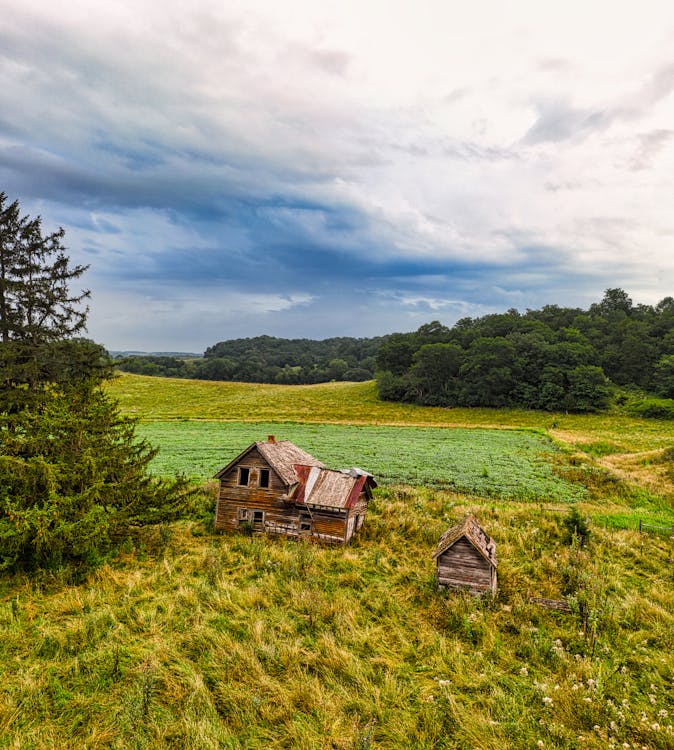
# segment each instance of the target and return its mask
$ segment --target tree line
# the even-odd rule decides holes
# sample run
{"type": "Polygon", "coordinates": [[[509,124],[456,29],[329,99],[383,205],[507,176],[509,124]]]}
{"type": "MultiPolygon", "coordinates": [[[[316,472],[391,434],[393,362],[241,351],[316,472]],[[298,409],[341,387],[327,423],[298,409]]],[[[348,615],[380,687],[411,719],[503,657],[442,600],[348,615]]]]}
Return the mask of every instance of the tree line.
{"type": "Polygon", "coordinates": [[[113,372],[104,347],[80,336],[86,326],[88,290],[73,293],[70,288],[87,268],[71,264],[63,245],[63,229],[45,235],[39,218],[22,217],[18,201],[9,204],[6,195],[0,192],[0,570],[68,565],[87,566],[108,552],[136,526],[170,521],[185,511],[191,491],[183,480],[154,480],[146,469],[157,451],[135,437],[133,420],[120,415],[117,407],[100,386],[113,372]]]}
{"type": "Polygon", "coordinates": [[[450,328],[436,321],[421,326],[416,332],[392,334],[380,347],[377,358],[377,381],[380,399],[429,405],[452,406],[507,407],[585,412],[600,410],[608,406],[616,386],[638,389],[667,398],[674,398],[674,299],[667,297],[654,306],[635,304],[624,290],[616,288],[606,290],[603,299],[586,310],[550,305],[521,314],[515,309],[474,319],[464,318],[450,328]]]}
{"type": "Polygon", "coordinates": [[[333,381],[365,381],[375,377],[377,351],[387,337],[362,338],[338,337],[321,340],[276,338],[270,335],[222,341],[206,349],[203,358],[184,358],[169,356],[134,355],[115,360],[115,366],[122,370],[139,374],[212,380],[289,384],[308,384],[333,381]]]}

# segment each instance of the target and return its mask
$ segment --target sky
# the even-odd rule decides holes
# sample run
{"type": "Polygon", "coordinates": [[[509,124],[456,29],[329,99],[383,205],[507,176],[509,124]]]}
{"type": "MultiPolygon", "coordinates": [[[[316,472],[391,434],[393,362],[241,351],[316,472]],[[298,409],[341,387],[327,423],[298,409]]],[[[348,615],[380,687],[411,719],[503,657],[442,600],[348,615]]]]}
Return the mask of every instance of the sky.
{"type": "Polygon", "coordinates": [[[3,0],[0,27],[0,191],[20,201],[23,213],[41,216],[46,232],[62,225],[71,262],[90,266],[80,282],[91,291],[88,335],[111,350],[199,352],[221,340],[265,334],[290,338],[365,337],[415,329],[434,319],[450,326],[461,318],[552,304],[584,308],[601,299],[606,288],[622,287],[636,303],[653,304],[674,292],[674,10],[670,2],[567,1],[563,3],[441,0],[240,1],[108,0],[3,0]]]}

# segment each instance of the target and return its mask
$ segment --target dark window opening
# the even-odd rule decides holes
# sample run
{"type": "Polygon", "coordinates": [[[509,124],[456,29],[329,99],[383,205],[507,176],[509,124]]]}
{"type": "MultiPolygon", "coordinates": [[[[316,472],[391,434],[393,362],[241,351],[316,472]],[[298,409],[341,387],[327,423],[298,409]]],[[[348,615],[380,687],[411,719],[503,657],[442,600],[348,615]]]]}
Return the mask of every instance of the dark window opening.
{"type": "Polygon", "coordinates": [[[270,485],[270,473],[269,469],[260,469],[259,476],[259,486],[267,489],[270,485]]]}
{"type": "Polygon", "coordinates": [[[261,523],[263,522],[264,512],[260,510],[255,510],[253,513],[253,523],[261,523]]]}
{"type": "Polygon", "coordinates": [[[250,469],[241,467],[239,469],[238,484],[242,486],[247,486],[249,481],[250,469]]]}

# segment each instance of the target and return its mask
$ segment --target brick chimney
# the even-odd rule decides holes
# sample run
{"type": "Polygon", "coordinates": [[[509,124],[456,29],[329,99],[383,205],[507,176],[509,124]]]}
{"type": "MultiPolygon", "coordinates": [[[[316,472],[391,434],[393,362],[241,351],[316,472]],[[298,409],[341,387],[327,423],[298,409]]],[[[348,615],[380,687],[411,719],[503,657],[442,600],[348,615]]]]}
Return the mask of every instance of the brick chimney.
{"type": "Polygon", "coordinates": [[[268,435],[267,442],[271,444],[275,444],[276,443],[276,439],[274,435],[268,435]]]}

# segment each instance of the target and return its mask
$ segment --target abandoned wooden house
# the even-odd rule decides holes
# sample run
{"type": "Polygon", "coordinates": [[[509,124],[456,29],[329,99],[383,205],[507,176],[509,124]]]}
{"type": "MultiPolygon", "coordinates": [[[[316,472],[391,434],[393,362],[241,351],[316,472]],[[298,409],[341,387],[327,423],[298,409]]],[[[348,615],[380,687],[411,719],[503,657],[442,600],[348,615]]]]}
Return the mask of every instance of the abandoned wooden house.
{"type": "Polygon", "coordinates": [[[377,486],[373,476],[367,472],[356,468],[346,471],[328,469],[319,461],[303,450],[287,440],[277,441],[272,435],[267,440],[253,443],[215,475],[220,482],[215,519],[215,530],[248,529],[255,533],[275,534],[345,545],[362,526],[373,488],[377,486]]]}
{"type": "Polygon", "coordinates": [[[496,545],[494,541],[483,529],[473,515],[469,515],[459,524],[449,529],[443,534],[433,555],[436,562],[436,578],[438,586],[468,590],[471,594],[497,593],[497,568],[496,545]]]}

